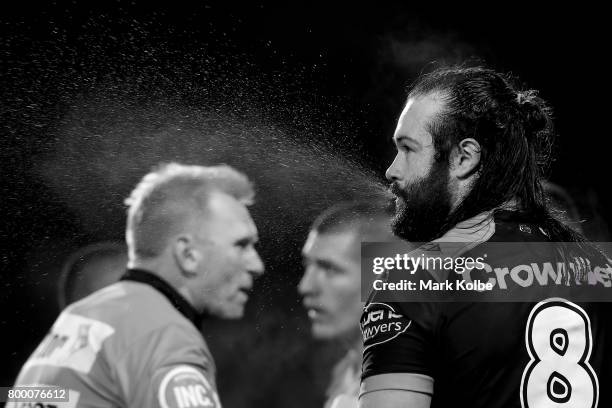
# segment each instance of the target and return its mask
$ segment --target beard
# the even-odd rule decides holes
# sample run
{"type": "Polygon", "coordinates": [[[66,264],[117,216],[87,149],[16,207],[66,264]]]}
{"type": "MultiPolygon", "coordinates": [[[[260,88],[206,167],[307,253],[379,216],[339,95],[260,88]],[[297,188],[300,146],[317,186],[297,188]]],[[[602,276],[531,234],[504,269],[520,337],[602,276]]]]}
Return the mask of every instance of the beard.
{"type": "Polygon", "coordinates": [[[449,185],[450,178],[448,164],[435,162],[427,175],[402,189],[397,182],[393,182],[390,189],[396,197],[396,212],[391,225],[393,233],[400,238],[413,242],[428,242],[440,237],[445,231],[443,230],[451,213],[452,207],[451,195],[449,185]]]}

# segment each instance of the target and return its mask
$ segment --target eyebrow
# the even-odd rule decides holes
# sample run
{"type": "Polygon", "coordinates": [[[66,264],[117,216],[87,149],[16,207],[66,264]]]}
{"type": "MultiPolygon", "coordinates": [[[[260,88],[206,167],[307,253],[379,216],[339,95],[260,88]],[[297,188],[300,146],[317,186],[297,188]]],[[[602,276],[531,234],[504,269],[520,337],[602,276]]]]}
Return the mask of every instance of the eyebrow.
{"type": "Polygon", "coordinates": [[[392,139],[396,144],[402,141],[408,141],[408,142],[416,145],[419,147],[421,147],[421,143],[415,139],[407,135],[401,134],[397,136],[394,136],[392,139]]]}
{"type": "Polygon", "coordinates": [[[235,241],[235,245],[245,246],[249,244],[254,244],[258,243],[258,236],[251,236],[249,237],[244,237],[235,241]]]}
{"type": "Polygon", "coordinates": [[[333,262],[328,260],[314,257],[310,257],[306,254],[302,254],[303,260],[303,264],[309,264],[307,263],[315,264],[319,267],[330,269],[334,269],[336,270],[341,268],[333,262]]]}
{"type": "Polygon", "coordinates": [[[336,270],[340,269],[336,264],[330,261],[323,259],[315,259],[314,262],[315,263],[320,267],[328,269],[332,269],[336,270]]]}

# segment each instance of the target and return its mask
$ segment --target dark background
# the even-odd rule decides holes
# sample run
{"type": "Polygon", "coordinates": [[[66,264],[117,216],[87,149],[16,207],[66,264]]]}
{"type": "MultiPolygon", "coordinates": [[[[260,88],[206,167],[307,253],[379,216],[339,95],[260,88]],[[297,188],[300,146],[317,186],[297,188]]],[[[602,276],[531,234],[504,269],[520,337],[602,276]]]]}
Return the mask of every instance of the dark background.
{"type": "Polygon", "coordinates": [[[63,261],[74,249],[99,240],[122,240],[125,217],[122,201],[141,176],[158,162],[173,160],[199,164],[229,163],[248,173],[256,183],[259,199],[252,212],[262,234],[260,247],[268,272],[258,283],[243,322],[209,321],[202,327],[217,361],[220,393],[226,407],[321,407],[330,369],[341,348],[310,340],[307,321],[295,288],[302,274],[299,250],[314,215],[338,200],[367,196],[377,189],[394,150],[390,140],[409,81],[437,64],[479,59],[497,69],[515,74],[553,105],[559,134],[556,162],[552,165],[551,180],[567,189],[578,204],[586,233],[594,239],[606,240],[612,215],[608,165],[608,72],[604,61],[609,51],[607,22],[603,11],[585,7],[535,9],[533,4],[493,7],[421,7],[411,2],[390,2],[378,7],[334,2],[248,3],[181,3],[159,6],[149,2],[112,2],[101,4],[68,2],[4,4],[0,20],[0,112],[2,187],[1,328],[0,385],[10,385],[25,360],[44,335],[58,313],[54,287],[63,261]]]}

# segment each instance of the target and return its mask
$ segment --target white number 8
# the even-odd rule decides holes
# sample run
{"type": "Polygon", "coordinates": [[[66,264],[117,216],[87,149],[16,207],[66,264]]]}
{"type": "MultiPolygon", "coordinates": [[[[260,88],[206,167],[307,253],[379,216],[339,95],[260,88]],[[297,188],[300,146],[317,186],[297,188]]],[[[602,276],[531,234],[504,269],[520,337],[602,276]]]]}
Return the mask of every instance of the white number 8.
{"type": "Polygon", "coordinates": [[[531,311],[526,328],[526,346],[531,359],[523,373],[520,393],[522,408],[597,408],[599,389],[597,377],[589,363],[592,347],[592,335],[589,317],[580,306],[561,298],[551,298],[537,304],[531,311]]]}

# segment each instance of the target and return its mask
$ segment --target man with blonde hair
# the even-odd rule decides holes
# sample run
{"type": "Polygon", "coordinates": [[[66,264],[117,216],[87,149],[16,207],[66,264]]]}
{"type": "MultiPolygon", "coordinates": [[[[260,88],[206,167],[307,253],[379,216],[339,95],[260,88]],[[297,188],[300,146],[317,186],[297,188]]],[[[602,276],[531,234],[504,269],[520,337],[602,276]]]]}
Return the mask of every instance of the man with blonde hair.
{"type": "Polygon", "coordinates": [[[17,379],[17,385],[58,386],[68,391],[67,406],[174,407],[220,407],[216,389],[214,361],[199,331],[199,318],[204,312],[224,318],[241,318],[255,276],[263,273],[263,264],[254,246],[257,241],[257,229],[246,207],[253,202],[254,190],[246,176],[228,166],[201,167],[171,163],[147,174],[135,188],[125,203],[129,206],[126,235],[129,253],[128,270],[120,282],[103,289],[68,307],[60,316],[45,339],[26,363],[17,379]]]}

